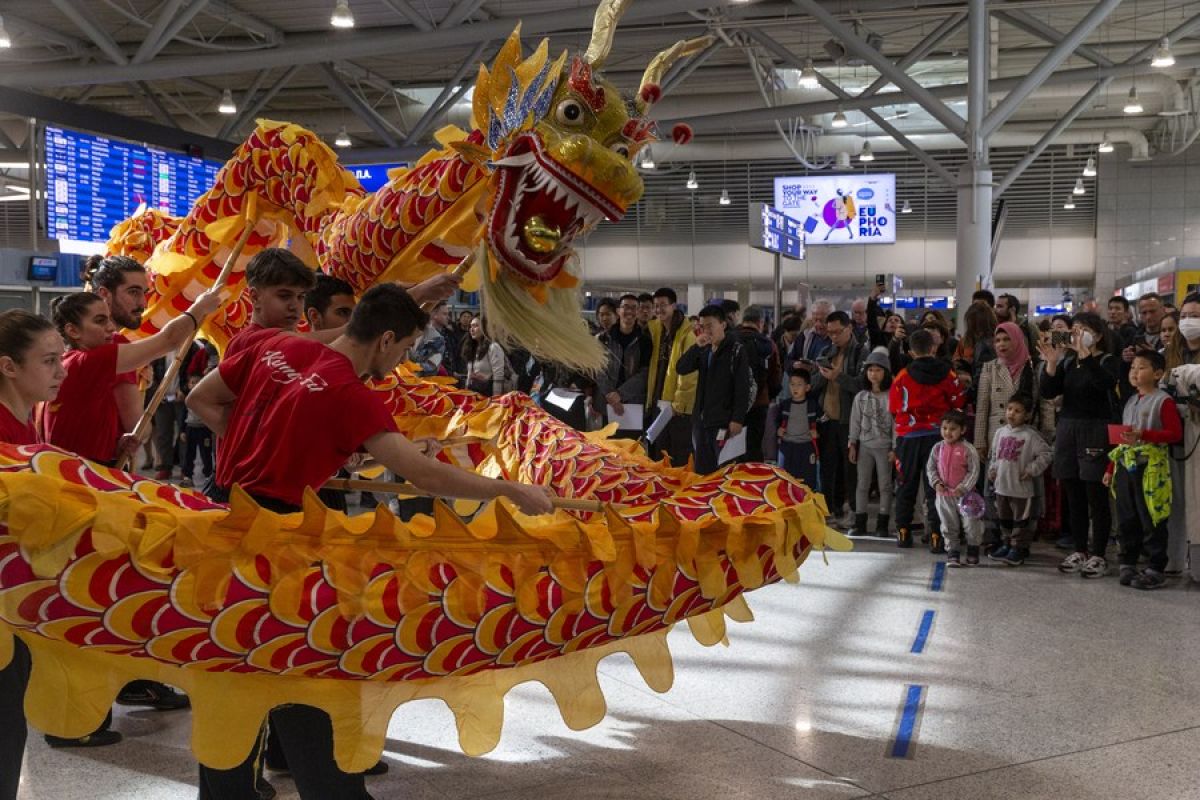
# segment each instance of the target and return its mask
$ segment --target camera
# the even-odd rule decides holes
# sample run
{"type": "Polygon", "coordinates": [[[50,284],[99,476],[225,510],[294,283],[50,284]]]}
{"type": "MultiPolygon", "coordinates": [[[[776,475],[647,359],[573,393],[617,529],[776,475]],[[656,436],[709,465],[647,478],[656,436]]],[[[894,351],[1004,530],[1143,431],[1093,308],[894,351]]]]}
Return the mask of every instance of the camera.
{"type": "Polygon", "coordinates": [[[1179,403],[1184,403],[1194,410],[1200,410],[1200,365],[1184,365],[1175,368],[1168,374],[1166,382],[1166,391],[1179,403]]]}

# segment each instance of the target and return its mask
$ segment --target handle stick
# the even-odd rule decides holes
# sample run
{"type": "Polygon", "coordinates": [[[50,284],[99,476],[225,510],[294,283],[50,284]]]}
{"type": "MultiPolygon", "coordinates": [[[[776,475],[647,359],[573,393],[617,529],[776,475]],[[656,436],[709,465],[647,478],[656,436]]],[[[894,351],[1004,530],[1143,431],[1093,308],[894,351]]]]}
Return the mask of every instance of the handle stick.
{"type": "MultiPolygon", "coordinates": [[[[344,491],[363,491],[419,497],[437,497],[437,495],[418,488],[410,483],[374,481],[355,479],[330,479],[322,488],[344,491]]],[[[595,500],[554,497],[552,501],[553,506],[559,509],[593,512],[603,512],[604,504],[595,500]]]]}
{"type": "MultiPolygon", "coordinates": [[[[149,431],[154,415],[177,376],[199,330],[199,325],[179,347],[172,362],[167,369],[157,389],[132,432],[135,444],[118,461],[117,468],[123,470],[128,469],[135,453],[144,443],[149,431]]],[[[252,219],[248,219],[244,230],[226,260],[221,271],[213,285],[212,290],[217,291],[223,288],[229,277],[235,264],[246,244],[257,223],[257,215],[252,219]]]]}
{"type": "MultiPolygon", "coordinates": [[[[461,278],[468,272],[473,265],[477,257],[477,250],[471,250],[455,267],[451,272],[453,276],[461,278]]],[[[437,303],[432,300],[421,305],[422,310],[429,312],[433,310],[437,303]]]]}

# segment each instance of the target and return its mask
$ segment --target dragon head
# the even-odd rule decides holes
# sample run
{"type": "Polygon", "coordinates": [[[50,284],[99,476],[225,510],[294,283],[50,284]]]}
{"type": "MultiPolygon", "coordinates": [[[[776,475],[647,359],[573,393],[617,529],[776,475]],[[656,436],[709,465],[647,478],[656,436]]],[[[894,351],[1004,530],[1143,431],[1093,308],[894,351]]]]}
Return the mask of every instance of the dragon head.
{"type": "Polygon", "coordinates": [[[483,276],[485,312],[492,337],[519,342],[540,356],[588,371],[601,367],[604,355],[579,316],[574,240],[595,228],[603,220],[618,221],[643,194],[643,182],[634,164],[638,151],[655,139],[655,127],[645,114],[659,94],[658,81],[674,61],[708,46],[709,37],[679,43],[653,60],[632,102],[597,73],[610,51],[616,23],[629,0],[605,0],[597,10],[592,42],[585,54],[568,60],[566,52],[552,60],[545,39],[528,59],[523,59],[518,27],[501,49],[490,69],[481,65],[473,97],[474,126],[485,136],[476,153],[492,170],[486,209],[485,244],[490,263],[483,276]],[[563,325],[573,317],[578,325],[563,325]]]}

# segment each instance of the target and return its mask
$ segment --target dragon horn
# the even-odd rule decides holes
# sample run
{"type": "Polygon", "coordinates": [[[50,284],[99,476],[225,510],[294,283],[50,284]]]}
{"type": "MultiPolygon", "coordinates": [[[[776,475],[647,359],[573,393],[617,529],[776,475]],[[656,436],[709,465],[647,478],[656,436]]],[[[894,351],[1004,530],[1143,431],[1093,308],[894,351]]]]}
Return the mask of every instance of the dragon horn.
{"type": "Polygon", "coordinates": [[[661,81],[670,67],[680,59],[701,52],[712,44],[715,40],[712,35],[678,42],[654,57],[649,64],[643,76],[635,101],[639,113],[644,114],[647,108],[661,98],[661,81]]]}
{"type": "Polygon", "coordinates": [[[607,59],[610,53],[617,25],[630,0],[602,0],[597,9],[594,19],[592,38],[584,57],[584,61],[595,69],[600,68],[607,59]]]}

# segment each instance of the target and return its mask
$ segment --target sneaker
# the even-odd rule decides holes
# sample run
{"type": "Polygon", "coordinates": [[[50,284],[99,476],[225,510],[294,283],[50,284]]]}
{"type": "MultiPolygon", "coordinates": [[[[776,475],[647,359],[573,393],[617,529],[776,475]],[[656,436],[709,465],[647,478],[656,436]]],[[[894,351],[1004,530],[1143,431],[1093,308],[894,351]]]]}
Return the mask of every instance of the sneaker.
{"type": "Polygon", "coordinates": [[[999,560],[1007,566],[1019,566],[1023,564],[1028,556],[1028,551],[1021,548],[1009,547],[1006,551],[1004,557],[999,560]]]}
{"type": "Polygon", "coordinates": [[[194,488],[194,485],[192,479],[185,477],[180,480],[179,485],[182,488],[194,488]]]}
{"type": "Polygon", "coordinates": [[[1106,559],[1099,555],[1090,557],[1081,570],[1081,574],[1083,578],[1100,578],[1108,574],[1109,569],[1106,559]]]}
{"type": "Polygon", "coordinates": [[[1123,586],[1131,586],[1138,576],[1138,572],[1135,566],[1131,565],[1123,564],[1119,566],[1119,583],[1123,586]]]}
{"type": "Polygon", "coordinates": [[[979,546],[975,546],[969,545],[967,548],[967,552],[965,562],[967,566],[976,566],[980,563],[979,546]]]}
{"type": "Polygon", "coordinates": [[[930,552],[934,554],[942,554],[946,552],[943,536],[939,532],[935,531],[930,533],[929,546],[930,552]]]}
{"type": "Polygon", "coordinates": [[[116,702],[121,705],[149,707],[158,711],[170,711],[190,708],[190,701],[186,695],[178,692],[163,684],[151,681],[138,680],[127,684],[118,695],[116,702]]]}
{"type": "Polygon", "coordinates": [[[1146,569],[1138,577],[1133,580],[1131,585],[1136,589],[1145,590],[1151,590],[1161,588],[1166,584],[1166,578],[1163,573],[1150,569],[1146,569]]]}
{"type": "Polygon", "coordinates": [[[1008,555],[1011,548],[1001,544],[997,549],[993,550],[987,554],[988,560],[999,561],[1004,561],[1008,555]]]}
{"type": "Polygon", "coordinates": [[[1059,571],[1066,574],[1070,574],[1079,572],[1088,560],[1086,553],[1076,551],[1062,561],[1058,567],[1059,571]]]}
{"type": "Polygon", "coordinates": [[[962,566],[959,551],[950,551],[947,556],[947,567],[952,568],[957,568],[962,566]]]}
{"type": "Polygon", "coordinates": [[[897,530],[897,546],[900,548],[913,548],[913,540],[911,530],[905,527],[899,527],[897,530]]]}
{"type": "Polygon", "coordinates": [[[44,735],[45,742],[51,747],[57,749],[70,748],[100,747],[116,744],[122,741],[122,734],[109,728],[78,738],[66,738],[44,735]]]}

